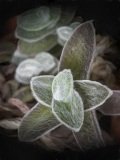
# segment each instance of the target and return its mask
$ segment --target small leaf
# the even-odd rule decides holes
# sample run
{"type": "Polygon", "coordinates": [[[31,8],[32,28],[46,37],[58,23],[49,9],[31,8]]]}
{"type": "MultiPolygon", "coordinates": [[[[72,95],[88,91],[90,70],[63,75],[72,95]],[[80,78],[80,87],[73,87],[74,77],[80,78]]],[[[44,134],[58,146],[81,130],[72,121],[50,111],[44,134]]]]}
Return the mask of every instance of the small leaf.
{"type": "Polygon", "coordinates": [[[49,76],[43,75],[45,76],[40,76],[34,77],[31,79],[31,83],[29,84],[31,84],[31,88],[33,95],[38,102],[49,107],[51,107],[50,104],[51,106],[52,98],[52,84],[54,77],[55,76],[49,76]]]}
{"type": "Polygon", "coordinates": [[[93,54],[95,46],[95,33],[94,28],[91,22],[89,21],[82,24],[78,27],[75,30],[65,45],[63,49],[61,58],[60,59],[60,63],[59,70],[67,69],[71,69],[73,76],[74,79],[88,79],[89,77],[89,73],[90,65],[92,61],[93,54]]]}
{"type": "Polygon", "coordinates": [[[84,116],[83,103],[81,98],[77,92],[75,90],[73,94],[73,95],[69,101],[67,102],[60,101],[54,100],[53,101],[52,109],[53,113],[59,121],[63,124],[68,128],[76,132],[78,132],[80,129],[83,123],[84,116]]]}
{"type": "Polygon", "coordinates": [[[19,82],[25,84],[29,84],[30,81],[32,77],[39,75],[42,70],[41,69],[40,65],[36,60],[32,59],[29,59],[22,61],[19,65],[16,70],[15,79],[19,82]]]}
{"type": "Polygon", "coordinates": [[[34,106],[24,117],[20,125],[18,132],[19,139],[23,141],[34,141],[38,139],[44,134],[45,134],[49,131],[53,130],[54,129],[60,124],[54,116],[50,108],[47,107],[41,104],[38,104],[34,106]]]}
{"type": "Polygon", "coordinates": [[[70,70],[65,70],[63,71],[58,73],[57,77],[56,75],[55,77],[52,84],[52,91],[54,99],[58,101],[64,101],[64,102],[72,95],[73,91],[73,78],[70,70]]]}
{"type": "Polygon", "coordinates": [[[40,53],[35,56],[35,60],[39,62],[41,66],[43,72],[45,73],[49,72],[55,68],[56,66],[55,57],[50,54],[47,52],[42,52],[40,53]]]}
{"type": "Polygon", "coordinates": [[[71,35],[73,31],[74,30],[70,27],[65,26],[57,28],[56,32],[57,32],[58,37],[58,41],[60,45],[64,46],[64,45],[71,35]]]}
{"type": "Polygon", "coordinates": [[[107,86],[103,85],[100,83],[95,81],[85,80],[76,80],[75,83],[75,87],[78,92],[82,98],[84,104],[84,108],[86,112],[87,111],[97,108],[97,107],[102,105],[112,94],[112,90],[110,90],[107,86]]]}
{"type": "Polygon", "coordinates": [[[108,115],[112,116],[115,115],[120,115],[120,91],[115,90],[114,89],[113,94],[103,105],[98,108],[98,110],[104,114],[104,115],[108,115]]]}
{"type": "Polygon", "coordinates": [[[41,7],[29,10],[25,12],[19,16],[18,17],[18,21],[17,23],[19,27],[25,30],[30,31],[38,31],[43,29],[49,26],[54,26],[60,18],[61,10],[61,9],[57,7],[53,7],[41,6],[41,7]]]}

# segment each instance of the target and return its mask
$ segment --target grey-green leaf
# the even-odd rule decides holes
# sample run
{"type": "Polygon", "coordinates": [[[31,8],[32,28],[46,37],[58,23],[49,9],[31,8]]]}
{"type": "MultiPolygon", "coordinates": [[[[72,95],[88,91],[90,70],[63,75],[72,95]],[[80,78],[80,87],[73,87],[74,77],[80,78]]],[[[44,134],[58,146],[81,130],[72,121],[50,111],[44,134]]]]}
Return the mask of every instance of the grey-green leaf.
{"type": "Polygon", "coordinates": [[[43,39],[33,43],[29,43],[21,40],[19,40],[18,46],[20,51],[23,53],[27,54],[28,55],[33,55],[31,56],[35,55],[40,52],[44,51],[48,51],[52,48],[57,44],[57,36],[55,35],[51,35],[47,36],[47,37],[43,39]]]}
{"type": "Polygon", "coordinates": [[[38,102],[49,107],[51,107],[52,99],[52,84],[54,77],[55,76],[49,75],[51,76],[44,75],[42,76],[38,76],[34,77],[31,79],[31,83],[29,84],[31,84],[31,88],[33,95],[38,102]]]}
{"type": "Polygon", "coordinates": [[[74,80],[81,79],[88,79],[89,77],[90,64],[91,64],[93,58],[93,54],[95,46],[95,31],[93,25],[91,21],[87,21],[89,22],[86,22],[77,27],[65,45],[63,49],[62,54],[60,59],[60,63],[59,70],[67,69],[71,69],[74,79],[74,80]]]}
{"type": "Polygon", "coordinates": [[[82,98],[84,105],[84,109],[87,111],[94,109],[102,105],[112,94],[113,93],[111,89],[110,89],[106,86],[101,84],[101,83],[95,81],[85,80],[77,80],[73,83],[75,84],[75,88],[78,92],[82,98]]]}
{"type": "Polygon", "coordinates": [[[49,108],[41,104],[38,104],[34,106],[24,117],[20,125],[18,132],[19,139],[22,141],[34,141],[40,138],[40,136],[41,136],[54,129],[58,126],[60,125],[60,124],[54,116],[52,112],[51,108],[49,108]]]}
{"type": "Polygon", "coordinates": [[[103,105],[98,108],[99,111],[105,115],[110,115],[111,116],[116,115],[120,115],[120,91],[119,90],[115,90],[114,89],[113,94],[103,105]]]}
{"type": "Polygon", "coordinates": [[[99,124],[97,120],[95,112],[94,111],[90,112],[92,111],[88,112],[85,112],[84,115],[84,122],[79,132],[75,133],[74,134],[75,138],[77,142],[80,147],[80,149],[85,150],[98,148],[104,146],[104,142],[102,136],[101,130],[100,129],[99,124]]]}
{"type": "Polygon", "coordinates": [[[75,90],[73,94],[73,96],[68,100],[70,101],[66,102],[61,101],[53,100],[52,109],[53,113],[60,122],[68,128],[76,132],[78,132],[80,129],[83,123],[84,118],[84,114],[83,103],[81,98],[77,92],[75,90]]]}
{"type": "Polygon", "coordinates": [[[41,7],[29,10],[25,12],[18,17],[18,19],[17,23],[19,27],[25,30],[30,31],[37,31],[42,29],[48,26],[54,26],[56,24],[60,17],[61,11],[61,9],[57,7],[53,7],[41,6],[41,7]]]}
{"type": "Polygon", "coordinates": [[[64,102],[68,100],[69,96],[70,98],[73,93],[73,77],[70,70],[66,70],[66,69],[58,73],[58,75],[56,75],[53,81],[52,86],[52,90],[53,98],[58,101],[64,101],[64,102]]]}

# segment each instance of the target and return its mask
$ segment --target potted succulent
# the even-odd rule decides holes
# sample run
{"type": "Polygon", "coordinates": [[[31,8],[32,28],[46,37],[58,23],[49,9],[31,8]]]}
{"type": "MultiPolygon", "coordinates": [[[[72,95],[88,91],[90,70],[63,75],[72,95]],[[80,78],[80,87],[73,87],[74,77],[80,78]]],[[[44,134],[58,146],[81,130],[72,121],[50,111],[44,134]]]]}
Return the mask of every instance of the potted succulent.
{"type": "Polygon", "coordinates": [[[37,76],[32,78],[30,84],[32,92],[34,97],[38,102],[23,118],[18,130],[18,136],[21,141],[34,142],[34,141],[44,143],[48,148],[57,150],[61,150],[65,148],[70,148],[74,150],[78,149],[83,150],[96,148],[106,145],[108,142],[108,136],[100,127],[98,120],[98,116],[97,112],[103,113],[109,115],[118,113],[114,105],[119,109],[119,105],[116,105],[118,98],[119,92],[113,91],[106,86],[98,82],[89,80],[90,78],[90,73],[91,65],[95,56],[96,43],[95,36],[95,30],[91,20],[81,24],[74,30],[74,31],[69,38],[64,47],[61,55],[59,65],[58,72],[56,76],[50,75],[37,76]],[[113,104],[111,106],[111,99],[113,104]]]}

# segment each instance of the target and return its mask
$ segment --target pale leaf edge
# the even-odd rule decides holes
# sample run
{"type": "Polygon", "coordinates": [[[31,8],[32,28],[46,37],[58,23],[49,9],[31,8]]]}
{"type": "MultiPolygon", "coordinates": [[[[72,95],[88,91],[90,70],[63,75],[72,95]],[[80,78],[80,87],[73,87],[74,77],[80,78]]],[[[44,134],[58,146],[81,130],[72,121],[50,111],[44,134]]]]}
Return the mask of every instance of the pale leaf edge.
{"type": "Polygon", "coordinates": [[[30,88],[32,92],[33,97],[40,103],[46,106],[47,107],[51,108],[51,106],[40,99],[39,98],[35,92],[34,89],[33,85],[33,81],[39,78],[41,78],[45,77],[43,78],[48,77],[46,78],[50,77],[48,78],[54,78],[54,76],[50,75],[43,75],[41,76],[36,76],[31,78],[30,84],[30,88]]]}
{"type": "Polygon", "coordinates": [[[99,107],[106,102],[106,100],[110,98],[112,96],[113,92],[112,90],[105,85],[102,84],[96,81],[86,80],[76,80],[73,82],[88,82],[92,84],[96,84],[104,88],[108,91],[108,94],[104,100],[100,103],[88,109],[83,110],[85,111],[85,112],[94,110],[95,109],[99,107]]]}
{"type": "MultiPolygon", "coordinates": [[[[18,129],[18,137],[20,141],[29,142],[33,142],[39,139],[43,136],[47,134],[57,128],[63,124],[60,123],[57,125],[48,130],[41,135],[36,137],[37,138],[34,138],[30,140],[29,141],[24,139],[24,140],[21,138],[20,133],[20,127],[22,123],[27,116],[39,105],[40,105],[38,102],[34,107],[30,108],[32,109],[28,111],[25,115],[21,121],[21,122],[18,129]]],[[[43,104],[41,104],[41,105],[42,105],[43,104]]],[[[54,116],[54,115],[53,114],[53,116],[54,116]]],[[[56,120],[57,120],[57,119],[56,118],[56,120]]]]}

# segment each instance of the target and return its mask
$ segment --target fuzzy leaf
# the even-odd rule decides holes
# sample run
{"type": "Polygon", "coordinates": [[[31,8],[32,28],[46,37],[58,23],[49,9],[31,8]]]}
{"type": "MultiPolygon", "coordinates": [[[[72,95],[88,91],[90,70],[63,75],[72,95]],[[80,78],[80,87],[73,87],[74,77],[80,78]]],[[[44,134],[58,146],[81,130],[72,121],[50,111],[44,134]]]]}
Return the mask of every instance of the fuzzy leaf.
{"type": "Polygon", "coordinates": [[[90,65],[92,61],[93,54],[95,45],[95,33],[94,28],[91,22],[89,21],[82,24],[78,27],[75,30],[65,45],[62,52],[62,57],[61,55],[59,70],[67,69],[71,69],[73,76],[74,80],[79,79],[84,79],[89,78],[89,73],[90,65]]]}
{"type": "Polygon", "coordinates": [[[85,112],[84,115],[84,122],[79,132],[75,133],[74,131],[74,136],[80,148],[80,149],[84,150],[93,148],[91,149],[93,149],[97,147],[98,148],[102,146],[104,146],[104,142],[102,136],[101,130],[100,129],[99,124],[97,120],[95,112],[94,111],[90,112],[92,111],[88,112],[85,112]]]}
{"type": "Polygon", "coordinates": [[[112,94],[112,90],[110,90],[107,86],[103,85],[100,83],[95,81],[85,80],[76,80],[75,83],[75,87],[78,92],[82,98],[84,105],[84,109],[87,111],[94,109],[103,104],[112,94]]]}
{"type": "Polygon", "coordinates": [[[52,109],[53,113],[59,121],[67,127],[71,129],[76,132],[78,132],[80,129],[83,123],[84,116],[83,103],[81,98],[77,92],[75,91],[74,90],[73,96],[71,98],[68,102],[53,100],[53,102],[52,109]]]}
{"type": "Polygon", "coordinates": [[[50,104],[51,106],[52,98],[52,84],[54,76],[48,76],[44,75],[46,76],[41,76],[33,77],[31,80],[31,88],[33,95],[38,102],[49,107],[51,107],[50,104]]]}
{"type": "Polygon", "coordinates": [[[62,101],[64,102],[72,95],[73,91],[73,78],[70,70],[64,70],[60,72],[59,72],[57,76],[55,76],[55,77],[52,84],[52,88],[53,98],[58,101],[62,101]]]}
{"type": "Polygon", "coordinates": [[[55,128],[60,124],[54,116],[50,108],[47,107],[41,104],[38,104],[34,106],[24,117],[21,123],[18,131],[19,139],[23,141],[33,141],[39,139],[40,137],[41,136],[51,130],[55,128]]]}
{"type": "Polygon", "coordinates": [[[109,116],[116,115],[120,115],[120,91],[115,90],[114,92],[113,90],[113,95],[101,106],[97,109],[105,115],[111,115],[109,116]]]}

